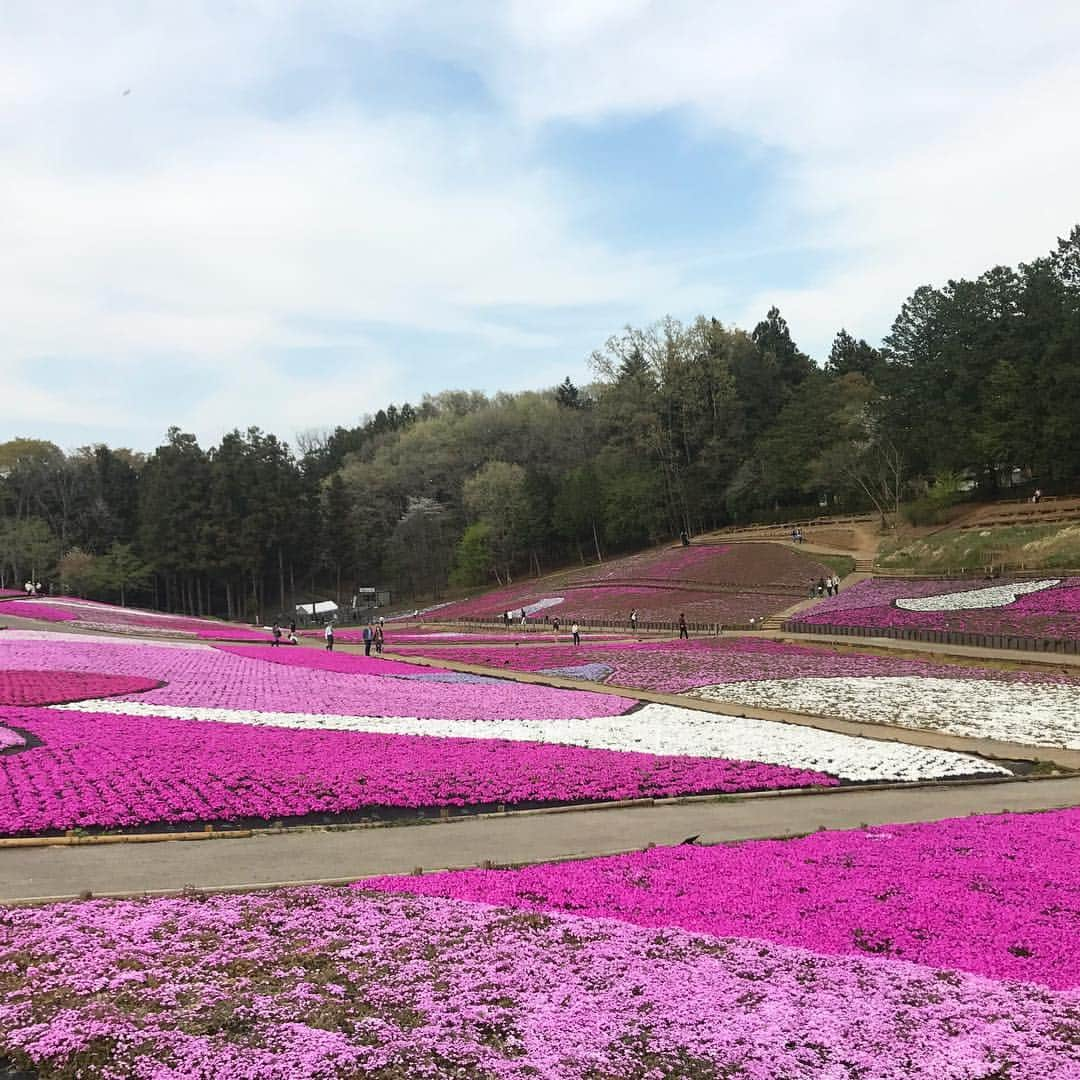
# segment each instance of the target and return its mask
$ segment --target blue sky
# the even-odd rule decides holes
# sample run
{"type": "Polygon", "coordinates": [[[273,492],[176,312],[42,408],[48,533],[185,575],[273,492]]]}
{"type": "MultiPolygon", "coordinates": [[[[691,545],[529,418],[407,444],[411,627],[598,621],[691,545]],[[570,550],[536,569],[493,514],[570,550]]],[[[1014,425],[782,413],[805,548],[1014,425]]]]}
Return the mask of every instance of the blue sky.
{"type": "Polygon", "coordinates": [[[748,329],[776,302],[803,348],[821,359],[839,326],[877,342],[914,287],[1037,256],[1080,219],[1074,181],[1080,170],[1080,6],[1069,3],[776,3],[759,9],[714,0],[426,3],[419,0],[238,0],[191,3],[8,3],[0,23],[0,168],[5,178],[4,260],[0,260],[0,371],[9,404],[0,420],[0,437],[37,434],[68,448],[98,440],[150,450],[173,423],[210,443],[231,427],[256,424],[292,440],[300,430],[355,423],[365,412],[447,388],[520,389],[588,379],[587,354],[624,325],[706,314],[748,329]]]}

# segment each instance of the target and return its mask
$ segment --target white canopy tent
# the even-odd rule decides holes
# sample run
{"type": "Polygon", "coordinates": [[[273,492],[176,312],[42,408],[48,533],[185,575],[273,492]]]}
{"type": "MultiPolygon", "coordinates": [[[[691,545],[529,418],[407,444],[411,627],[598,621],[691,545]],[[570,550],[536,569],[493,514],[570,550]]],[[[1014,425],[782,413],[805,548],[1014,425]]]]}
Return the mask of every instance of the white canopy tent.
{"type": "Polygon", "coordinates": [[[331,615],[336,614],[339,610],[338,604],[333,601],[317,601],[310,603],[296,605],[296,610],[298,614],[310,616],[331,615]]]}

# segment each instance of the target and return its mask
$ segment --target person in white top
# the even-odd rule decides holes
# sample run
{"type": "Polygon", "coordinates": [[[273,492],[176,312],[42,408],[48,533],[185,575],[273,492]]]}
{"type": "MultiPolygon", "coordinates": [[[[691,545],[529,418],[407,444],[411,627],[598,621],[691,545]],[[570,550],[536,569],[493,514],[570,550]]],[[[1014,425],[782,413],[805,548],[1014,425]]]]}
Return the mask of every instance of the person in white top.
{"type": "Polygon", "coordinates": [[[334,642],[334,632],[332,622],[327,622],[324,632],[324,636],[326,644],[326,651],[332,651],[334,642]]]}
{"type": "Polygon", "coordinates": [[[580,645],[580,633],[578,624],[576,622],[572,624],[571,630],[572,636],[572,641],[575,646],[580,645]]]}

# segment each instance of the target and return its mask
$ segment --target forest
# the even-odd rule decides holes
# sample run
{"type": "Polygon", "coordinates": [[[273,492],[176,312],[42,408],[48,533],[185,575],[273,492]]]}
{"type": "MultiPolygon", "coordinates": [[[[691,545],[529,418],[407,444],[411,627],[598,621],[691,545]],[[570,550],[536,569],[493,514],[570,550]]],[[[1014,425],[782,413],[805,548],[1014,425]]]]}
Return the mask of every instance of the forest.
{"type": "Polygon", "coordinates": [[[775,307],[749,333],[704,315],[687,324],[671,319],[611,336],[589,359],[593,382],[513,394],[454,390],[378,410],[353,426],[300,434],[293,445],[257,428],[231,432],[210,448],[175,427],[151,454],[99,444],[65,452],[52,443],[25,435],[0,444],[0,583],[11,588],[30,576],[60,591],[199,614],[266,618],[316,596],[347,600],[356,586],[388,587],[399,601],[439,598],[448,589],[494,584],[727,524],[853,510],[914,514],[976,485],[980,498],[996,498],[1018,475],[1047,491],[1073,490],[1080,470],[1080,229],[1079,225],[1044,258],[913,291],[878,348],[841,328],[821,364],[804,353],[775,307]]]}

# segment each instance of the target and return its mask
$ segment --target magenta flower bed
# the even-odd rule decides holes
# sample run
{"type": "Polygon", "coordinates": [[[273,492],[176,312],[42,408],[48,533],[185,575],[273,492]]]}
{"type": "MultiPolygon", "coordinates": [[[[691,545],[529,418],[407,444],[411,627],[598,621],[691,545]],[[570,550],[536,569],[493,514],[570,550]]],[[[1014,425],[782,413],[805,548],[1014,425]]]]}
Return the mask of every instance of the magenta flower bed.
{"type": "Polygon", "coordinates": [[[78,617],[73,609],[53,606],[41,601],[26,600],[28,601],[8,601],[0,606],[0,615],[9,615],[49,622],[62,622],[73,621],[78,617]]]}
{"type": "Polygon", "coordinates": [[[478,904],[365,895],[349,890],[311,888],[242,895],[88,902],[9,910],[0,927],[0,1052],[47,1074],[278,1080],[319,1077],[533,1080],[851,1080],[1063,1080],[1074,1076],[1077,995],[941,972],[879,958],[823,958],[801,950],[757,942],[712,939],[560,914],[517,917],[478,904]]]}
{"type": "Polygon", "coordinates": [[[757,841],[703,848],[658,848],[643,853],[511,871],[471,871],[367,880],[357,887],[472,900],[536,911],[570,911],[580,915],[616,918],[649,927],[675,927],[714,935],[754,937],[829,954],[880,956],[963,970],[997,978],[1038,982],[1057,989],[1080,987],[1080,808],[1048,813],[976,817],[932,823],[817,834],[798,840],[757,841]]]}
{"type": "Polygon", "coordinates": [[[2,707],[0,724],[29,731],[44,744],[0,760],[0,833],[15,835],[79,827],[128,827],[155,824],[336,814],[374,809],[591,801],[836,784],[834,779],[819,773],[756,763],[652,755],[532,743],[290,729],[44,709],[2,707]]]}
{"type": "Polygon", "coordinates": [[[314,668],[303,662],[301,650],[259,649],[258,659],[208,647],[183,648],[93,639],[57,642],[14,638],[0,640],[0,666],[30,670],[108,671],[120,675],[136,675],[167,683],[162,688],[123,697],[152,704],[208,707],[267,712],[316,712],[329,715],[400,716],[458,719],[571,719],[622,714],[635,704],[630,698],[504,682],[442,684],[314,668]],[[280,663],[263,662],[277,653],[280,663]]]}
{"type": "Polygon", "coordinates": [[[879,676],[916,676],[950,678],[991,678],[1009,682],[1068,682],[1067,678],[1049,673],[1008,672],[849,652],[835,652],[826,647],[802,646],[764,639],[746,638],[705,638],[677,641],[586,645],[576,648],[564,645],[508,648],[452,647],[422,653],[445,660],[530,672],[551,671],[555,673],[575,666],[611,670],[603,681],[613,685],[678,693],[696,687],[749,680],[879,676]]]}
{"type": "Polygon", "coordinates": [[[31,706],[73,702],[89,699],[144,692],[162,686],[158,680],[132,675],[118,675],[58,670],[23,670],[0,668],[0,705],[31,706]]]}
{"type": "Polygon", "coordinates": [[[953,611],[909,611],[894,606],[897,598],[934,596],[966,591],[997,582],[943,580],[931,581],[872,580],[860,583],[836,597],[827,598],[795,617],[800,621],[824,627],[839,626],[890,629],[918,629],[1043,638],[1080,639],[1080,578],[1065,578],[1060,585],[1022,596],[1005,606],[953,611]]]}

